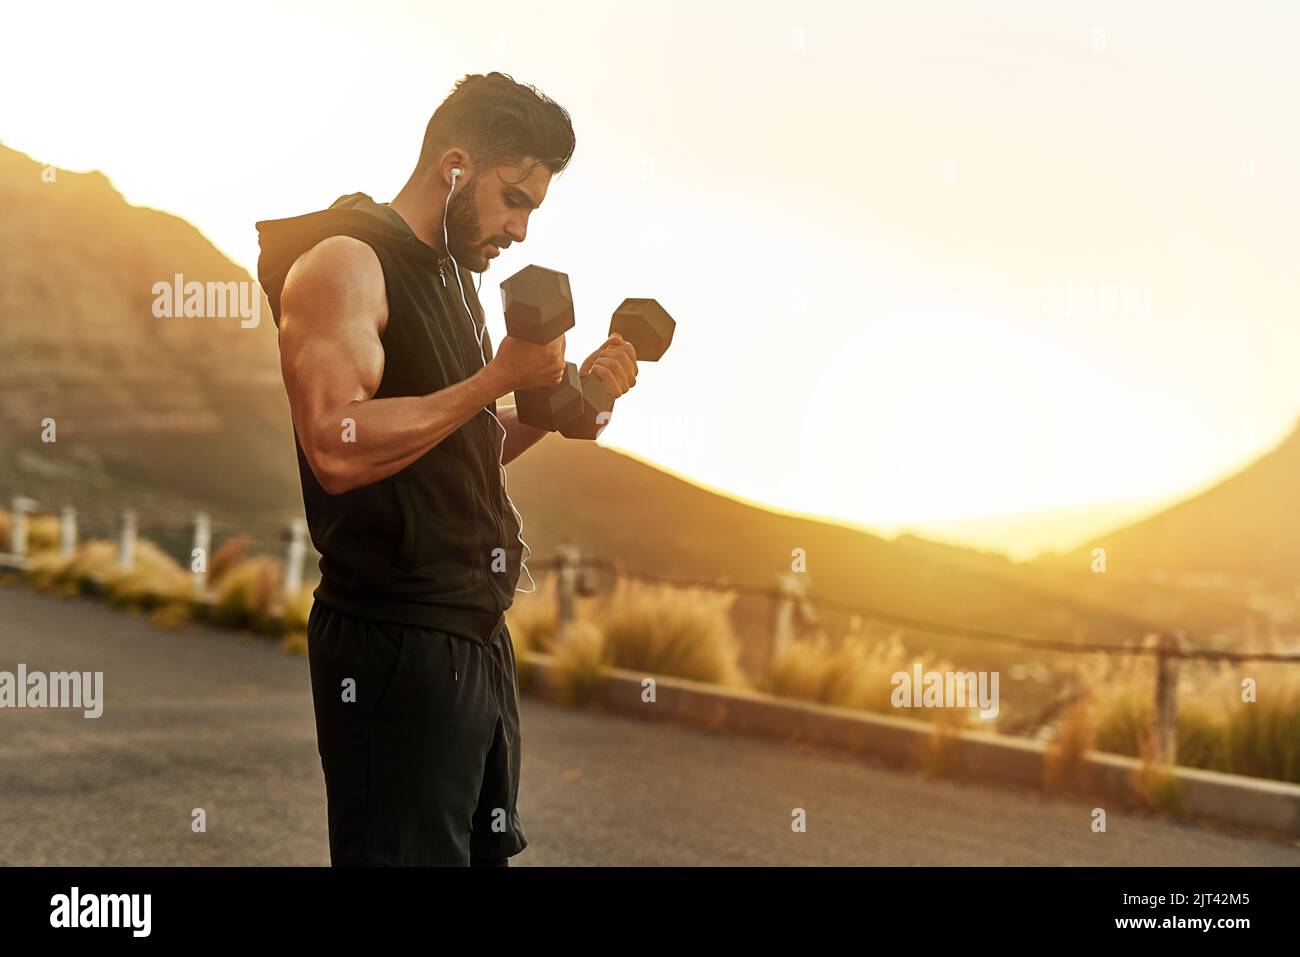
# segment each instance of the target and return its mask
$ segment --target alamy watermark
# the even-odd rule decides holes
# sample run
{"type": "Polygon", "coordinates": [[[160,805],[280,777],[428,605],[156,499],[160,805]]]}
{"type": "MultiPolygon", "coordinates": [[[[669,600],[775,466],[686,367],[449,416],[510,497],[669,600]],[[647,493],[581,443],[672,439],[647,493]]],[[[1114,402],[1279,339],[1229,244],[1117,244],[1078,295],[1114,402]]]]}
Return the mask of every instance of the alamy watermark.
{"type": "Polygon", "coordinates": [[[103,672],[28,672],[26,663],[18,663],[17,672],[0,671],[0,708],[78,708],[83,710],[85,718],[99,718],[103,711],[103,672]]]}
{"type": "Polygon", "coordinates": [[[999,672],[923,672],[921,664],[916,662],[912,673],[900,671],[891,675],[891,683],[894,687],[890,703],[896,708],[924,707],[931,708],[956,708],[979,707],[981,718],[992,719],[999,713],[999,672]]]}
{"type": "Polygon", "coordinates": [[[54,928],[130,928],[134,937],[148,937],[151,932],[151,893],[114,894],[82,894],[77,886],[72,886],[69,894],[56,894],[51,899],[50,926],[54,928]]]}
{"type": "Polygon", "coordinates": [[[1077,279],[1068,273],[1062,281],[1054,281],[1044,284],[1042,291],[1042,311],[1044,318],[1052,320],[1101,321],[1117,320],[1130,322],[1139,327],[1149,326],[1152,316],[1152,283],[1144,281],[1091,280],[1077,279]]]}
{"type": "Polygon", "coordinates": [[[158,318],[239,318],[241,328],[256,328],[261,322],[261,293],[256,283],[249,281],[202,282],[195,280],[186,281],[181,273],[176,273],[171,283],[164,281],[155,282],[151,290],[155,297],[152,308],[154,316],[158,318]]]}

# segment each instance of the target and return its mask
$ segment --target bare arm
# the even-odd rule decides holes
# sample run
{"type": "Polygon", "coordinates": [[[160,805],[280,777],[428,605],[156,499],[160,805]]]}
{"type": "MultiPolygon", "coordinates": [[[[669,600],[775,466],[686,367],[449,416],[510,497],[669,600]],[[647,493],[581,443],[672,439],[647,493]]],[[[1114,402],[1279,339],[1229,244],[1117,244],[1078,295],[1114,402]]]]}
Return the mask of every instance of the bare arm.
{"type": "Polygon", "coordinates": [[[498,417],[506,431],[502,460],[502,464],[507,464],[535,444],[549,432],[519,422],[515,406],[499,406],[498,417]]]}
{"type": "Polygon", "coordinates": [[[384,354],[380,338],[387,321],[387,304],[382,269],[371,247],[359,240],[338,235],[325,240],[298,259],[290,271],[282,293],[279,338],[282,371],[295,428],[308,461],[322,488],[336,495],[386,478],[410,464],[460,427],[487,404],[512,390],[506,368],[491,363],[463,381],[424,396],[372,399],[382,379],[384,354]]]}

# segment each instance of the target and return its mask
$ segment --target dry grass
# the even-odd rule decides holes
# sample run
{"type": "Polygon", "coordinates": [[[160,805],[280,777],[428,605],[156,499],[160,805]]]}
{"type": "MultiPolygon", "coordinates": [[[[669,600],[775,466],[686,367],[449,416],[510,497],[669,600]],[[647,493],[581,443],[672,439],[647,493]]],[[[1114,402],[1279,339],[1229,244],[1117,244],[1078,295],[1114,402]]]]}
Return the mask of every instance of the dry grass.
{"type": "Polygon", "coordinates": [[[1171,767],[1158,761],[1149,737],[1144,737],[1138,755],[1140,762],[1132,781],[1134,791],[1142,802],[1152,810],[1173,815],[1187,814],[1187,805],[1182,786],[1171,767]]]}
{"type": "Polygon", "coordinates": [[[63,595],[101,594],[118,607],[150,611],[167,608],[167,612],[158,616],[161,623],[176,624],[191,617],[193,586],[191,574],[147,539],[136,541],[134,568],[124,570],[118,566],[118,543],[97,540],[85,543],[69,558],[65,558],[56,551],[48,550],[34,555],[27,572],[29,581],[37,588],[63,595]]]}
{"type": "Polygon", "coordinates": [[[607,651],[601,631],[590,623],[578,622],[571,627],[565,640],[556,650],[554,660],[557,683],[556,689],[560,702],[573,706],[584,706],[596,699],[600,684],[607,670],[607,651]]]}
{"type": "Polygon", "coordinates": [[[549,654],[553,651],[556,629],[556,619],[555,576],[549,576],[534,594],[518,595],[507,612],[507,620],[512,640],[516,647],[517,655],[526,649],[540,653],[549,654]]]}
{"type": "Polygon", "coordinates": [[[84,553],[94,545],[111,549],[111,543],[92,543],[81,546],[71,559],[66,559],[56,551],[48,551],[37,554],[30,558],[25,572],[28,582],[38,590],[66,597],[91,593],[99,587],[90,570],[91,565],[84,553]],[[87,574],[79,574],[76,569],[79,557],[87,574]]]}
{"type": "MultiPolygon", "coordinates": [[[[30,556],[58,548],[60,523],[58,515],[46,514],[33,514],[28,516],[27,550],[30,556]]],[[[12,552],[12,513],[8,510],[0,509],[0,552],[12,552]]]]}
{"type": "Polygon", "coordinates": [[[921,759],[922,773],[937,777],[958,777],[961,772],[961,760],[960,733],[967,724],[969,712],[965,709],[944,708],[931,710],[931,729],[921,759]]]}
{"type": "Polygon", "coordinates": [[[227,573],[243,561],[252,542],[247,536],[237,536],[225,540],[211,555],[208,564],[208,586],[214,589],[227,573]]]}
{"type": "Polygon", "coordinates": [[[513,607],[508,617],[508,629],[515,654],[517,688],[522,694],[533,690],[537,675],[536,667],[529,653],[532,649],[529,643],[530,638],[526,628],[516,628],[513,607]]]}
{"type": "Polygon", "coordinates": [[[308,620],[314,602],[313,587],[302,587],[294,594],[284,598],[280,626],[284,633],[280,642],[280,648],[288,654],[303,656],[307,656],[307,637],[306,632],[308,620]]]}
{"type": "Polygon", "coordinates": [[[672,588],[621,581],[610,596],[595,609],[595,624],[603,635],[605,659],[612,667],[730,686],[746,684],[739,666],[739,643],[731,626],[730,611],[735,595],[700,590],[672,588]]]}
{"type": "MultiPolygon", "coordinates": [[[[195,599],[193,574],[146,539],[136,541],[134,568],[125,570],[118,567],[118,543],[100,540],[86,542],[68,559],[52,549],[33,554],[27,573],[28,580],[39,589],[60,595],[101,595],[119,607],[151,612],[152,622],[171,628],[193,619],[200,608],[195,599]]],[[[281,602],[281,563],[275,559],[259,557],[239,559],[247,545],[241,539],[231,539],[217,551],[209,565],[209,585],[215,584],[211,622],[222,627],[248,629],[272,635],[305,631],[313,599],[310,587],[281,602]]]]}
{"type": "Polygon", "coordinates": [[[284,631],[284,624],[279,615],[279,598],[282,586],[282,562],[265,556],[242,560],[224,574],[215,589],[215,602],[210,613],[213,623],[223,627],[250,630],[267,634],[278,635],[284,631]]]}
{"type": "Polygon", "coordinates": [[[1056,736],[1048,745],[1044,766],[1044,785],[1048,791],[1065,791],[1082,783],[1086,753],[1094,746],[1096,731],[1092,716],[1093,702],[1090,694],[1085,694],[1066,710],[1056,730],[1056,736]]]}
{"type": "Polygon", "coordinates": [[[193,603],[188,601],[176,601],[160,606],[149,615],[150,622],[157,627],[169,629],[176,628],[189,622],[195,618],[195,607],[193,603]]]}
{"type": "Polygon", "coordinates": [[[287,632],[306,632],[308,621],[314,602],[313,587],[304,586],[295,593],[284,597],[282,615],[282,627],[287,632]]]}
{"type": "MultiPolygon", "coordinates": [[[[1256,663],[1190,662],[1181,662],[1178,691],[1177,764],[1187,766],[1300,783],[1300,666],[1280,663],[1256,663]],[[1253,677],[1257,688],[1256,702],[1242,701],[1242,681],[1253,677]]],[[[1142,755],[1153,709],[1156,667],[1150,657],[1130,657],[1095,667],[1090,680],[1095,702],[1095,745],[1098,749],[1138,757],[1142,755]]],[[[1260,639],[1261,651],[1278,650],[1276,641],[1260,639]]]]}
{"type": "Polygon", "coordinates": [[[193,576],[151,542],[142,539],[136,543],[133,568],[126,570],[115,569],[108,577],[107,589],[110,600],[117,605],[150,609],[177,602],[187,603],[193,598],[193,576]]]}
{"type": "Polygon", "coordinates": [[[556,585],[553,575],[534,594],[518,597],[508,612],[509,629],[516,648],[521,689],[529,686],[533,676],[525,659],[529,651],[555,655],[562,680],[571,686],[575,700],[585,694],[584,685],[598,673],[591,656],[599,654],[600,673],[611,667],[733,686],[745,684],[739,665],[739,644],[731,627],[729,613],[734,597],[711,592],[620,582],[613,593],[601,599],[576,599],[575,622],[564,642],[557,640],[556,585]]]}
{"type": "Polygon", "coordinates": [[[969,718],[969,709],[895,708],[891,699],[895,688],[892,678],[898,672],[911,673],[919,661],[924,672],[953,670],[948,662],[936,659],[929,651],[920,655],[906,650],[897,631],[875,640],[859,632],[850,632],[835,644],[824,636],[796,641],[775,656],[762,690],[775,695],[835,706],[896,715],[931,719],[946,711],[954,712],[947,719],[963,725],[969,718]]]}

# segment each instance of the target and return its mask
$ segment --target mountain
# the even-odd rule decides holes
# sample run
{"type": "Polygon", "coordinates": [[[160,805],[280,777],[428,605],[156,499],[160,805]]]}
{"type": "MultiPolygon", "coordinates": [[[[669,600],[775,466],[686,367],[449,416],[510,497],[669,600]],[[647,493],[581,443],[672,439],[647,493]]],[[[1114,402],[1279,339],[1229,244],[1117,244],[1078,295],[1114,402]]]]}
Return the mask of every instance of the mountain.
{"type": "Polygon", "coordinates": [[[1295,428],[1279,445],[1237,473],[1205,491],[1141,521],[1097,537],[1096,542],[1067,554],[1065,560],[1077,560],[1096,547],[1105,547],[1115,563],[1136,569],[1195,574],[1229,575],[1293,583],[1300,577],[1300,421],[1295,428]]]}
{"type": "MultiPolygon", "coordinates": [[[[0,229],[0,351],[4,358],[0,415],[0,494],[30,494],[50,509],[77,502],[86,535],[111,533],[115,509],[129,505],[140,512],[141,533],[184,552],[190,511],[200,507],[214,514],[214,538],[249,529],[263,547],[276,547],[277,524],[301,510],[288,410],[279,375],[273,323],[263,299],[260,325],[245,329],[238,318],[159,318],[155,286],[181,274],[186,281],[252,283],[246,272],[220,254],[194,227],[174,215],[128,205],[102,174],[58,171],[48,183],[38,162],[0,146],[0,199],[7,211],[0,229]],[[42,421],[55,421],[57,442],[42,442],[42,421]]],[[[805,550],[810,587],[820,597],[895,614],[979,627],[1071,638],[1130,638],[1139,628],[1120,615],[1078,605],[1067,595],[1047,595],[1021,580],[1006,560],[908,539],[893,542],[865,532],[753,506],[704,489],[624,454],[551,435],[509,468],[509,488],[525,519],[525,537],[539,558],[569,540],[596,556],[622,559],[634,568],[701,579],[770,585],[790,566],[795,548],[805,550]]],[[[737,603],[739,620],[767,630],[772,610],[763,599],[745,598],[737,603]]],[[[986,646],[962,645],[967,661],[992,653],[986,646]]]]}
{"type": "Polygon", "coordinates": [[[1120,527],[1146,517],[1165,504],[1167,498],[1149,498],[1136,500],[1089,504],[958,519],[927,520],[912,527],[909,531],[932,541],[960,545],[975,542],[985,549],[995,549],[1015,560],[1022,561],[1050,552],[1068,551],[1082,542],[1090,541],[1099,532],[1120,527]]]}
{"type": "MultiPolygon", "coordinates": [[[[0,406],[0,492],[27,495],[54,509],[68,500],[105,509],[140,503],[158,520],[197,505],[261,516],[292,512],[298,500],[288,410],[279,376],[273,327],[263,298],[260,304],[265,321],[246,329],[239,318],[159,318],[154,315],[155,283],[173,284],[175,275],[204,283],[251,283],[246,272],[220,254],[191,224],[171,214],[128,205],[102,174],[56,171],[49,182],[43,166],[19,152],[0,147],[0,288],[0,353],[3,357],[3,402],[0,406]],[[53,419],[53,443],[44,423],[53,419]]],[[[256,284],[243,288],[262,298],[256,284]]]]}
{"type": "Polygon", "coordinates": [[[1033,587],[1113,610],[1154,620],[1227,646],[1258,646],[1269,634],[1291,644],[1300,619],[1300,517],[1296,504],[1300,480],[1300,425],[1275,448],[1224,481],[1146,519],[1097,536],[1094,541],[1066,553],[1047,555],[1023,568],[1024,580],[1033,587]],[[1106,572],[1091,573],[1094,548],[1105,550],[1106,572]]]}

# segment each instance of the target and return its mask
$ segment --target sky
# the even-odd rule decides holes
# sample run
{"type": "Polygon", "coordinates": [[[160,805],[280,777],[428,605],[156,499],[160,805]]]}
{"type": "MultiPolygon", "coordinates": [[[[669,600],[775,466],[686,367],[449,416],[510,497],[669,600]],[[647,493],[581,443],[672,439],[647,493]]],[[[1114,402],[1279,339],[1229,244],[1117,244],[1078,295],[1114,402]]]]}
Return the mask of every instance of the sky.
{"type": "Polygon", "coordinates": [[[673,347],[620,404],[600,442],[749,501],[889,532],[911,529],[1019,556],[1066,545],[1213,483],[1274,446],[1297,422],[1300,280],[1295,257],[1300,219],[1299,6],[1283,3],[787,3],[721,2],[490,4],[231,2],[11,5],[1,16],[9,41],[0,76],[8,95],[0,103],[0,142],[60,168],[102,170],[130,202],[171,211],[191,221],[233,260],[255,273],[257,220],[314,211],[355,190],[389,201],[411,171],[429,115],[461,75],[498,69],[539,88],[571,112],[579,145],[531,222],[528,238],[494,261],[480,289],[494,341],[504,335],[497,282],[531,262],[570,274],[579,324],[568,336],[570,356],[581,359],[602,341],[612,312],[625,296],[656,297],[679,321],[673,347]]]}

